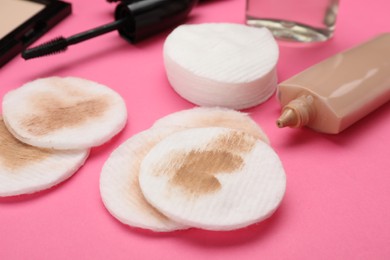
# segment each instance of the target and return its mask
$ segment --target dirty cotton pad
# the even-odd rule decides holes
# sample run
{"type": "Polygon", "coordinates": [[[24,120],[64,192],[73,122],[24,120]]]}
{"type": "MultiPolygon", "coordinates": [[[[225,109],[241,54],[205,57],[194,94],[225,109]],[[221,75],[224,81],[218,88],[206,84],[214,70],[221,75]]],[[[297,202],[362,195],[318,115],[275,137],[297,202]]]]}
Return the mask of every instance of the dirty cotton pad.
{"type": "Polygon", "coordinates": [[[279,54],[278,46],[271,32],[265,28],[250,27],[242,24],[222,23],[206,23],[204,24],[182,25],[173,30],[164,43],[163,52],[164,61],[167,77],[174,90],[185,99],[200,106],[218,106],[236,109],[242,109],[252,107],[266,101],[275,92],[277,81],[276,66],[279,54]]]}
{"type": "Polygon", "coordinates": [[[80,150],[60,151],[38,148],[25,144],[16,139],[6,128],[0,117],[0,197],[12,196],[37,192],[51,187],[65,180],[74,174],[84,163],[89,154],[89,150],[80,150]]]}
{"type": "Polygon", "coordinates": [[[269,139],[265,133],[255,121],[246,113],[245,113],[230,109],[217,107],[195,107],[195,108],[184,110],[170,114],[158,120],[153,124],[153,128],[170,128],[183,129],[201,127],[225,127],[244,131],[262,140],[267,143],[269,143],[269,139]]]}
{"type": "Polygon", "coordinates": [[[70,77],[63,78],[57,77],[51,77],[34,80],[18,88],[9,92],[4,96],[2,105],[4,121],[9,131],[19,140],[33,146],[56,149],[84,149],[100,145],[111,139],[115,135],[125,126],[127,119],[127,113],[124,101],[119,94],[107,87],[98,83],[80,78],[70,77]]]}
{"type": "Polygon", "coordinates": [[[100,178],[100,191],[103,202],[108,211],[117,219],[123,223],[131,226],[150,230],[158,232],[164,232],[187,228],[185,226],[172,221],[158,211],[146,201],[140,189],[138,179],[140,166],[143,159],[147,153],[151,150],[154,145],[172,132],[172,130],[166,129],[150,129],[133,136],[117,148],[110,156],[103,167],[100,178]]]}
{"type": "Polygon", "coordinates": [[[175,133],[162,140],[148,153],[142,162],[139,179],[141,189],[146,199],[157,209],[169,218],[185,225],[211,230],[230,230],[240,228],[262,220],[268,217],[276,210],[282,199],[285,191],[286,179],[282,165],[278,157],[269,145],[252,136],[240,131],[218,127],[214,128],[195,128],[175,133]]]}

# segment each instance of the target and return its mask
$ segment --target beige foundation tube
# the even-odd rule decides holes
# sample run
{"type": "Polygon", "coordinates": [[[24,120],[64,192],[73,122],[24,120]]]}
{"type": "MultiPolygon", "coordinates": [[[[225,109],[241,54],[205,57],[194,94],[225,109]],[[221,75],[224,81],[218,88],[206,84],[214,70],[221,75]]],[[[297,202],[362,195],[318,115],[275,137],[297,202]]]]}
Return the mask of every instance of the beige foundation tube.
{"type": "Polygon", "coordinates": [[[338,54],[315,65],[279,84],[277,95],[282,107],[282,113],[277,122],[278,127],[299,127],[306,126],[323,133],[337,134],[390,100],[390,33],[386,33],[358,46],[338,54]]]}

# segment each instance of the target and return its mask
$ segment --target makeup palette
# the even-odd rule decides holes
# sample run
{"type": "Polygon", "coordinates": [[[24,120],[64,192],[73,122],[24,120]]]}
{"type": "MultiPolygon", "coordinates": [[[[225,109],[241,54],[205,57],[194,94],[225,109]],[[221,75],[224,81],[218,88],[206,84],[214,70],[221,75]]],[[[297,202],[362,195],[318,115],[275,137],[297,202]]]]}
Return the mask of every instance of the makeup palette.
{"type": "Polygon", "coordinates": [[[62,1],[46,0],[0,0],[0,67],[6,63],[50,29],[61,21],[71,13],[71,4],[62,1]]]}

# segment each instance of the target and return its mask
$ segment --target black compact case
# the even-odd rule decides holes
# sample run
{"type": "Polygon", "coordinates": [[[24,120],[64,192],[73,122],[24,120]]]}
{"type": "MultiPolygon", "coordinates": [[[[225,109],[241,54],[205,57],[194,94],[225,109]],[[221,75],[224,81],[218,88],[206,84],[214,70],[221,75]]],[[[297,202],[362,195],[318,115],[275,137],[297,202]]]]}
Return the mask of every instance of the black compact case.
{"type": "MultiPolygon", "coordinates": [[[[10,60],[31,44],[46,32],[66,17],[71,14],[71,4],[62,1],[50,0],[22,0],[38,3],[44,6],[41,10],[20,24],[0,40],[0,67],[1,67],[10,60]]],[[[0,23],[5,23],[8,21],[2,21],[0,16],[0,23]]],[[[21,0],[14,0],[19,1],[21,0]]]]}

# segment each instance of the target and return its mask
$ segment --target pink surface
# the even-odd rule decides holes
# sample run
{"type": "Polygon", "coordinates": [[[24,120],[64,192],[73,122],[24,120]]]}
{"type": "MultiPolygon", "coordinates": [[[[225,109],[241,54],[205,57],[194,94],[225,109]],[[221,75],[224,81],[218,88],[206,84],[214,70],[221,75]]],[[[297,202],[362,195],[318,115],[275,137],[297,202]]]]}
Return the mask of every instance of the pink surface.
{"type": "MultiPolygon", "coordinates": [[[[114,33],[71,47],[66,53],[29,61],[17,57],[0,70],[0,95],[38,77],[53,76],[77,76],[96,81],[109,86],[121,94],[126,100],[129,116],[127,127],[120,135],[104,146],[92,150],[90,158],[82,169],[66,182],[50,190],[27,196],[0,199],[0,259],[244,259],[390,259],[390,164],[389,160],[390,144],[390,104],[386,105],[341,134],[333,136],[319,134],[307,129],[277,129],[275,124],[280,108],[275,98],[255,108],[248,110],[269,136],[272,144],[284,164],[288,179],[286,195],[279,210],[267,221],[238,231],[226,232],[209,232],[195,229],[165,234],[157,234],[133,229],[121,224],[108,213],[101,202],[99,191],[99,176],[102,165],[114,149],[132,135],[150,127],[154,121],[170,113],[194,106],[182,99],[171,89],[166,79],[162,59],[162,46],[168,31],[134,46],[130,45],[114,33]]],[[[390,19],[388,15],[390,4],[388,0],[368,1],[342,0],[334,40],[316,47],[294,48],[281,45],[280,61],[278,67],[279,79],[283,80],[311,65],[329,56],[390,29],[390,19]]],[[[103,0],[93,1],[72,0],[74,14],[52,30],[40,42],[62,35],[66,36],[111,21],[114,7],[103,0]]],[[[199,5],[192,13],[189,23],[215,22],[229,22],[244,23],[245,0],[208,0],[199,5]]]]}

